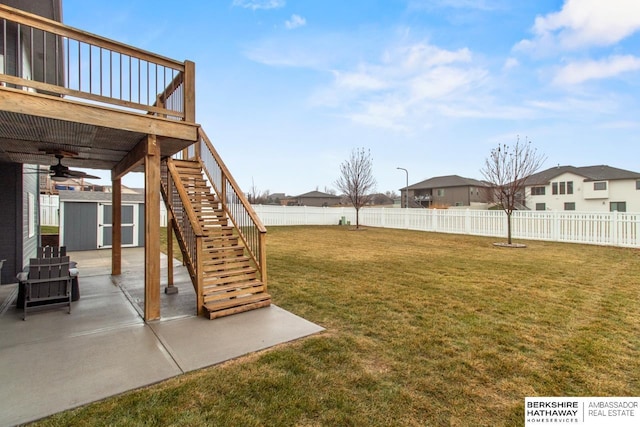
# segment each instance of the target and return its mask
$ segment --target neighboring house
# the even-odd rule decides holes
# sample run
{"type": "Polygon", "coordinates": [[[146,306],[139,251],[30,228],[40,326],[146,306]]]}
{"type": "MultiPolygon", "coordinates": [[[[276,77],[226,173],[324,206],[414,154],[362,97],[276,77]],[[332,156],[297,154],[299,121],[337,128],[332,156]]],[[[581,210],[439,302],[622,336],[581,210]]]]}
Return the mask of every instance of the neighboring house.
{"type": "MultiPolygon", "coordinates": [[[[487,204],[489,195],[487,183],[474,179],[461,177],[457,175],[444,176],[434,177],[409,186],[408,188],[409,202],[409,207],[413,208],[417,207],[420,208],[458,206],[479,206],[487,204]]],[[[407,187],[401,190],[401,197],[402,207],[407,207],[406,203],[407,187]]]]}
{"type": "Polygon", "coordinates": [[[341,198],[342,197],[318,191],[312,191],[288,199],[288,205],[307,206],[312,206],[321,207],[334,206],[340,204],[341,198]]]}
{"type": "Polygon", "coordinates": [[[108,191],[108,187],[106,186],[94,184],[83,178],[69,178],[62,180],[52,180],[49,172],[49,168],[41,166],[39,171],[40,187],[40,194],[50,194],[48,195],[57,194],[60,190],[65,191],[65,190],[76,191],[90,191],[103,192],[108,191]]]}
{"type": "Polygon", "coordinates": [[[287,197],[285,193],[273,193],[268,196],[268,198],[267,203],[273,205],[273,204],[278,205],[282,205],[286,206],[288,197],[287,197]]]}
{"type": "Polygon", "coordinates": [[[393,206],[394,204],[394,199],[393,199],[385,194],[381,193],[371,194],[371,199],[369,205],[372,206],[384,207],[387,206],[393,206]]]}
{"type": "Polygon", "coordinates": [[[630,212],[640,212],[640,173],[616,168],[605,165],[583,167],[565,166],[557,166],[535,174],[527,178],[526,193],[526,206],[533,210],[548,210],[559,211],[570,210],[598,212],[609,211],[630,212]]]}

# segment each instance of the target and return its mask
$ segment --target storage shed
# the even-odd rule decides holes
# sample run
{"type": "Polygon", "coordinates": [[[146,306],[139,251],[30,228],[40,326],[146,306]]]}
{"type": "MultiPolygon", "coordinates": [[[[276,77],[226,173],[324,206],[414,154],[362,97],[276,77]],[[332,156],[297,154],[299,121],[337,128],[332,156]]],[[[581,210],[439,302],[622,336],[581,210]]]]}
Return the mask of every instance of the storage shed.
{"type": "MultiPolygon", "coordinates": [[[[112,193],[104,192],[70,191],[59,191],[60,209],[60,245],[66,246],[68,251],[91,250],[107,248],[111,248],[112,242],[112,193]]],[[[144,194],[128,194],[122,193],[122,247],[133,247],[144,246],[144,194]]]]}

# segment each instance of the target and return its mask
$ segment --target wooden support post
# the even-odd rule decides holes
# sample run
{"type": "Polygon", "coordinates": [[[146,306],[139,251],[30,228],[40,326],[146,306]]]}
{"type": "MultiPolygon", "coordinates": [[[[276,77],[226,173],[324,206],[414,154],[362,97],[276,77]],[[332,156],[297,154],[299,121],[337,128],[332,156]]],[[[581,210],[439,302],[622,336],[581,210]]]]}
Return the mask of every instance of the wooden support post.
{"type": "Polygon", "coordinates": [[[145,168],[145,288],[144,313],[145,321],[160,319],[160,201],[160,150],[155,135],[147,135],[144,160],[145,168]]]}
{"type": "Polygon", "coordinates": [[[121,275],[121,262],[122,248],[121,244],[122,212],[121,208],[122,204],[121,180],[119,178],[112,180],[112,271],[112,275],[121,275]]]}

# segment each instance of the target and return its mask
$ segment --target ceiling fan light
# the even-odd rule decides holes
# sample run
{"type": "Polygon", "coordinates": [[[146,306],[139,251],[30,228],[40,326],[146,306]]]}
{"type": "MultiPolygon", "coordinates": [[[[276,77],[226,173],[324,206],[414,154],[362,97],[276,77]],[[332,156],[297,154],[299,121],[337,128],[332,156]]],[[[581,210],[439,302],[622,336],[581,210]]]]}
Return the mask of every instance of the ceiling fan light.
{"type": "Polygon", "coordinates": [[[54,181],[64,181],[68,179],[69,178],[62,176],[58,176],[54,175],[50,178],[54,181]]]}

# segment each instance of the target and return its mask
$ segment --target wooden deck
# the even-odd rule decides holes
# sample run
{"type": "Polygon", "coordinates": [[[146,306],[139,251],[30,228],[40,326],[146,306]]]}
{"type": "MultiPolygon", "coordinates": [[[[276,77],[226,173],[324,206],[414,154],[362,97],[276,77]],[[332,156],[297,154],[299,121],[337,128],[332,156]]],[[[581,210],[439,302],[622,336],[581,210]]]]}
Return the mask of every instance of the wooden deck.
{"type": "Polygon", "coordinates": [[[156,135],[162,157],[170,156],[192,145],[197,139],[198,124],[173,120],[74,101],[21,90],[0,87],[0,161],[49,165],[55,163],[55,159],[45,151],[60,150],[78,152],[78,157],[64,159],[67,166],[111,170],[141,141],[150,134],[156,135]]]}
{"type": "MultiPolygon", "coordinates": [[[[112,171],[112,275],[121,275],[121,178],[130,171],[144,171],[145,201],[145,281],[144,320],[160,319],[160,219],[161,165],[176,154],[182,152],[181,158],[197,158],[198,172],[186,170],[188,184],[175,187],[180,199],[171,191],[172,199],[167,201],[172,217],[184,220],[176,232],[197,290],[198,312],[212,318],[270,305],[270,298],[266,291],[265,229],[244,195],[195,119],[195,64],[190,61],[177,61],[67,26],[61,23],[0,4],[0,25],[3,41],[3,60],[0,66],[0,162],[48,165],[57,163],[52,151],[78,153],[64,158],[64,165],[73,168],[92,168],[112,171]],[[204,175],[214,188],[209,188],[204,175]]],[[[173,179],[180,184],[183,179],[176,175],[173,179]]]]}

